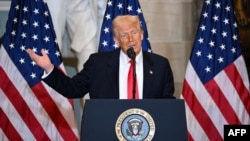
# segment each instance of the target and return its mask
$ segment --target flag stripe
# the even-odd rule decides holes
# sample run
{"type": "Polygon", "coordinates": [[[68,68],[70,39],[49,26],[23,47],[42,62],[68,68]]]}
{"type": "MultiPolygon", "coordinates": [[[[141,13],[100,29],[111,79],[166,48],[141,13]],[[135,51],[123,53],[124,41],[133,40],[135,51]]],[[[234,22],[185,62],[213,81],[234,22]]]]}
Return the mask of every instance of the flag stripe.
{"type": "MultiPolygon", "coordinates": [[[[42,82],[41,77],[44,71],[29,57],[25,50],[29,48],[41,56],[40,50],[44,48],[54,66],[57,67],[63,67],[61,55],[59,50],[51,17],[46,1],[40,1],[12,0],[7,23],[6,24],[6,30],[3,39],[2,46],[0,50],[0,61],[1,73],[3,73],[4,79],[0,84],[1,92],[1,97],[6,97],[3,105],[2,101],[0,105],[9,120],[20,135],[23,140],[54,140],[58,141],[65,140],[78,140],[78,134],[75,116],[73,111],[72,100],[69,100],[56,92],[56,91],[42,82]],[[8,83],[4,82],[6,79],[8,83]],[[21,126],[25,128],[23,130],[21,126]]],[[[5,135],[0,135],[0,139],[5,135]]],[[[5,128],[2,130],[5,132],[5,128]]]]}
{"type": "MultiPolygon", "coordinates": [[[[21,111],[17,111],[26,113],[25,109],[31,110],[33,112],[32,113],[40,124],[33,124],[31,118],[28,118],[28,116],[24,116],[24,117],[20,115],[20,120],[25,120],[30,123],[32,128],[28,130],[37,131],[39,136],[38,136],[37,140],[38,140],[44,136],[49,136],[49,138],[53,139],[53,138],[56,134],[56,139],[61,140],[62,140],[61,136],[56,132],[54,125],[48,117],[46,112],[44,110],[40,103],[36,98],[34,94],[24,79],[11,60],[8,55],[4,48],[1,48],[0,55],[2,57],[4,57],[0,60],[0,64],[7,67],[2,67],[4,75],[2,76],[8,75],[4,72],[8,72],[8,74],[14,74],[16,75],[9,75],[5,77],[9,79],[11,79],[6,82],[10,81],[8,84],[4,81],[2,81],[6,83],[0,85],[3,87],[16,87],[14,88],[18,90],[14,92],[13,92],[8,88],[6,92],[5,91],[6,95],[12,94],[18,95],[16,96],[21,98],[17,100],[20,104],[23,104],[29,106],[26,108],[20,108],[21,111]],[[46,133],[41,133],[41,134],[39,132],[48,132],[46,133]],[[43,131],[40,129],[42,127],[43,131]],[[36,129],[36,125],[38,126],[36,129]],[[50,130],[55,130],[53,131],[50,130]]],[[[14,107],[18,107],[20,106],[15,104],[17,103],[12,104],[11,99],[9,105],[17,105],[14,107]]],[[[7,117],[12,118],[13,115],[10,115],[7,117]]],[[[28,133],[22,134],[28,136],[28,133]]],[[[13,110],[19,110],[14,108],[13,110]]],[[[22,123],[25,125],[26,123],[27,122],[22,123]]],[[[46,96],[45,94],[44,99],[46,96]]],[[[17,124],[16,122],[15,125],[17,124]]]]}
{"type": "Polygon", "coordinates": [[[3,131],[0,127],[0,131],[1,139],[0,137],[1,141],[9,141],[9,140],[5,135],[3,132],[3,131]]]}
{"type": "MultiPolygon", "coordinates": [[[[232,65],[231,63],[230,67],[226,68],[225,71],[229,77],[231,81],[234,85],[238,94],[238,95],[240,98],[240,99],[243,103],[245,107],[245,108],[242,109],[246,109],[248,113],[249,116],[250,114],[250,99],[249,101],[250,97],[249,92],[245,86],[243,81],[240,76],[239,72],[236,70],[238,70],[233,63],[232,65]]],[[[245,77],[247,77],[246,75],[245,77]]]]}
{"type": "Polygon", "coordinates": [[[45,109],[53,123],[54,123],[57,129],[60,133],[62,136],[64,140],[78,140],[77,136],[75,134],[71,129],[67,122],[61,113],[57,106],[53,100],[49,95],[44,87],[42,83],[38,83],[38,84],[32,87],[32,89],[38,100],[39,100],[43,107],[45,109]],[[44,95],[46,95],[48,96],[44,98],[44,95]]]}
{"type": "MultiPolygon", "coordinates": [[[[6,98],[6,95],[8,95],[4,93],[1,88],[0,93],[0,101],[1,107],[3,111],[6,115],[8,118],[10,122],[15,128],[15,129],[22,138],[24,140],[36,140],[32,133],[22,118],[16,110],[13,104],[12,105],[7,96],[6,98]]],[[[10,130],[5,130],[7,129],[3,128],[3,131],[6,132],[15,133],[10,130]]],[[[0,138],[2,138],[1,136],[0,138]]]]}
{"type": "MultiPolygon", "coordinates": [[[[188,140],[191,141],[195,141],[200,139],[202,135],[203,137],[203,141],[209,141],[208,137],[207,136],[203,136],[205,133],[204,132],[204,131],[200,125],[197,121],[195,116],[193,114],[191,110],[190,112],[189,105],[188,107],[186,100],[185,102],[185,106],[186,116],[187,124],[190,126],[187,126],[188,130],[188,140]]],[[[183,99],[183,95],[181,95],[182,100],[183,99]]]]}
{"type": "Polygon", "coordinates": [[[224,93],[222,92],[220,88],[217,84],[217,82],[213,79],[206,84],[205,85],[206,88],[209,94],[210,94],[217,106],[220,110],[222,113],[224,117],[227,121],[229,123],[234,123],[239,124],[240,122],[237,116],[229,102],[225,97],[224,93]],[[216,94],[215,92],[216,90],[216,94]]]}
{"type": "MultiPolygon", "coordinates": [[[[73,110],[71,109],[75,108],[73,106],[73,99],[68,99],[63,96],[57,92],[49,86],[43,82],[42,81],[43,86],[47,91],[49,93],[47,93],[53,100],[56,104],[57,107],[61,113],[64,117],[66,121],[70,126],[74,132],[75,136],[76,135],[78,134],[76,122],[71,122],[76,120],[74,114],[75,114],[73,110]]],[[[60,69],[63,70],[62,68],[63,66],[64,65],[60,66],[60,69]]]]}
{"type": "MultiPolygon", "coordinates": [[[[232,89],[236,88],[232,84],[231,80],[238,80],[231,77],[235,77],[235,75],[239,75],[237,71],[233,72],[231,71],[224,73],[228,70],[237,70],[234,64],[231,65],[217,75],[214,80],[210,80],[207,84],[205,84],[206,89],[211,96],[218,107],[223,114],[224,115],[218,116],[222,113],[214,112],[217,110],[210,110],[205,113],[209,113],[212,111],[217,114],[205,115],[202,107],[207,107],[211,108],[211,107],[204,105],[199,101],[209,101],[207,97],[203,99],[199,97],[204,97],[204,93],[200,91],[195,93],[191,91],[196,87],[202,88],[202,84],[198,85],[197,81],[195,81],[197,76],[193,73],[192,67],[189,62],[187,70],[190,74],[186,76],[183,86],[183,97],[189,106],[186,107],[193,107],[191,111],[193,112],[199,124],[211,124],[216,123],[214,129],[210,127],[203,127],[203,129],[207,135],[210,135],[210,140],[214,140],[218,139],[222,140],[223,134],[223,126],[219,126],[219,122],[215,121],[209,123],[206,118],[216,119],[223,124],[249,124],[249,116],[248,112],[244,106],[238,94],[231,94],[232,89]],[[219,129],[220,138],[213,133],[206,132],[213,130],[213,131],[219,129]],[[203,106],[199,106],[200,102],[203,106]],[[223,121],[225,117],[227,121],[223,121]],[[189,84],[194,85],[189,87],[189,84]],[[200,119],[199,116],[204,116],[200,119]],[[187,80],[194,80],[188,82],[187,80]],[[224,94],[230,94],[225,96],[224,94]],[[198,99],[194,97],[198,96],[198,99]],[[242,110],[236,110],[240,108],[242,110]],[[205,130],[210,129],[212,130],[205,130]],[[228,78],[228,80],[225,79],[228,78]]],[[[246,87],[239,87],[239,93],[243,93],[247,91],[246,87]]],[[[189,121],[193,121],[195,119],[191,119],[193,120],[188,121],[189,126],[195,123],[189,121]]],[[[244,86],[242,80],[240,79],[241,86],[244,86]]],[[[195,135],[194,133],[189,136],[195,135]]],[[[247,93],[246,96],[250,96],[247,93]]],[[[245,101],[246,104],[249,101],[245,101]]]]}
{"type": "MultiPolygon", "coordinates": [[[[206,89],[203,84],[200,80],[198,76],[190,62],[189,62],[187,67],[188,75],[185,76],[185,81],[187,81],[189,85],[189,86],[192,90],[194,95],[196,96],[198,101],[197,102],[202,105],[203,109],[204,109],[211,119],[218,130],[220,133],[222,137],[224,132],[218,129],[223,129],[224,128],[219,125],[222,123],[227,124],[226,119],[225,121],[224,117],[221,112],[218,108],[216,104],[206,89]],[[209,113],[213,112],[212,113],[214,114],[208,114],[209,113]],[[218,119],[219,116],[219,121],[218,119]],[[200,89],[197,89],[198,88],[200,89]]],[[[195,110],[196,107],[191,103],[191,108],[192,106],[195,110]]],[[[201,122],[203,122],[205,121],[201,119],[201,122]]],[[[212,85],[214,85],[213,82],[212,85]]],[[[184,91],[185,93],[187,92],[185,91],[184,91]]],[[[198,120],[199,121],[200,123],[200,120],[198,120]]],[[[187,93],[186,95],[188,95],[187,93]]],[[[196,102],[195,100],[194,102],[196,102]]]]}
{"type": "Polygon", "coordinates": [[[29,128],[30,130],[37,139],[42,141],[43,140],[49,140],[49,138],[47,134],[45,132],[41,125],[35,117],[34,115],[29,108],[29,107],[20,95],[16,88],[12,83],[5,72],[3,70],[1,66],[0,69],[0,73],[3,79],[0,80],[0,83],[5,83],[1,88],[6,95],[17,111],[22,118],[25,123],[29,128]]]}
{"type": "Polygon", "coordinates": [[[195,118],[189,118],[187,124],[190,135],[194,140],[202,141],[208,137],[211,140],[222,141],[224,136],[224,125],[233,124],[250,124],[249,108],[250,98],[248,74],[247,74],[245,62],[242,55],[237,27],[237,23],[235,17],[234,9],[232,0],[204,0],[203,7],[201,12],[199,24],[189,62],[188,61],[183,87],[182,96],[187,104],[186,105],[186,115],[191,115],[191,112],[195,118]],[[204,133],[200,132],[201,128],[193,128],[194,124],[196,125],[200,124],[204,133]],[[198,136],[196,132],[201,133],[198,136]],[[212,123],[212,128],[210,127],[212,123]]]}
{"type": "MultiPolygon", "coordinates": [[[[249,117],[249,115],[245,108],[243,101],[241,101],[240,97],[241,93],[237,93],[236,87],[234,86],[234,82],[231,81],[229,77],[231,77],[234,75],[238,75],[234,73],[227,74],[226,71],[228,69],[234,69],[235,65],[229,65],[225,70],[215,77],[215,79],[223,93],[229,102],[231,106],[236,114],[237,118],[238,118],[239,122],[235,122],[238,120],[233,120],[233,119],[228,121],[228,124],[245,124],[250,123],[249,118],[243,118],[245,117],[249,117]],[[239,110],[240,109],[242,110],[239,110]]],[[[234,116],[230,117],[233,118],[234,116]]],[[[236,64],[235,62],[234,64],[236,64]]],[[[222,104],[221,106],[223,106],[222,104]]],[[[226,110],[225,112],[227,112],[226,110]]]]}
{"type": "Polygon", "coordinates": [[[245,64],[245,61],[242,55],[241,57],[240,57],[236,60],[234,64],[235,64],[235,68],[236,67],[239,74],[242,79],[244,85],[247,89],[247,91],[249,87],[250,89],[248,75],[247,69],[244,65],[244,67],[241,66],[245,64]]]}
{"type": "MultiPolygon", "coordinates": [[[[0,60],[0,64],[8,63],[8,67],[4,67],[5,71],[16,75],[5,76],[11,79],[9,85],[16,88],[23,93],[18,96],[26,101],[21,102],[19,101],[21,103],[25,102],[25,104],[28,104],[28,108],[32,111],[42,126],[43,130],[48,134],[49,138],[57,140],[63,140],[64,137],[66,141],[67,140],[78,140],[78,136],[76,124],[69,124],[75,128],[71,130],[68,123],[75,120],[74,116],[74,112],[72,110],[72,106],[70,102],[62,96],[54,91],[47,86],[45,90],[43,83],[39,83],[31,89],[25,85],[27,85],[25,80],[21,77],[21,75],[6,53],[3,47],[0,53],[0,55],[4,58],[0,60]],[[61,107],[59,112],[57,105],[53,102],[48,102],[54,100],[50,98],[53,97],[60,107],[61,107]],[[67,122],[62,120],[61,121],[62,117],[61,111],[65,117],[66,115],[67,122]],[[57,130],[58,130],[61,134],[60,136],[57,130]],[[52,93],[47,93],[48,90],[52,93]],[[67,135],[71,133],[74,135],[67,135]],[[46,114],[49,113],[50,117],[46,114]],[[41,110],[43,114],[41,116],[41,110]],[[27,93],[24,91],[29,91],[27,93]],[[53,123],[53,119],[55,123],[57,124],[53,123]],[[31,92],[34,91],[34,93],[31,92]]],[[[10,93],[13,94],[18,92],[13,92],[8,88],[6,93],[10,93]]],[[[4,85],[0,83],[0,86],[8,86],[5,80],[3,80],[4,85]]],[[[39,138],[44,134],[39,134],[39,138]]],[[[26,111],[22,109],[23,113],[26,111]]],[[[29,122],[30,120],[28,117],[27,119],[29,122]]],[[[35,125],[31,126],[35,128],[35,125]]],[[[4,71],[0,72],[4,73],[4,71]]]]}
{"type": "MultiPolygon", "coordinates": [[[[192,111],[190,112],[194,113],[195,118],[197,119],[201,127],[203,128],[204,132],[206,132],[207,135],[214,135],[212,136],[208,136],[209,140],[220,139],[222,140],[222,138],[220,134],[214,124],[211,120],[209,116],[203,108],[203,107],[200,103],[198,99],[196,98],[195,94],[192,89],[189,85],[187,81],[184,81],[184,86],[183,91],[185,91],[185,94],[183,94],[183,98],[185,99],[188,106],[191,107],[196,107],[190,110],[192,111]],[[213,129],[211,130],[204,130],[205,129],[213,129]]],[[[186,122],[189,124],[189,121],[186,122]]]]}
{"type": "MultiPolygon", "coordinates": [[[[7,130],[3,130],[4,134],[5,134],[5,138],[6,138],[11,141],[14,140],[12,141],[16,140],[15,141],[21,140],[20,141],[23,139],[21,137],[15,128],[6,115],[3,111],[1,107],[0,109],[0,129],[5,129],[7,130]]],[[[2,141],[6,139],[0,138],[1,141],[2,139],[2,141]]],[[[0,133],[1,135],[1,131],[0,133]]]]}
{"type": "Polygon", "coordinates": [[[190,133],[188,131],[188,141],[194,141],[194,140],[190,133]]]}

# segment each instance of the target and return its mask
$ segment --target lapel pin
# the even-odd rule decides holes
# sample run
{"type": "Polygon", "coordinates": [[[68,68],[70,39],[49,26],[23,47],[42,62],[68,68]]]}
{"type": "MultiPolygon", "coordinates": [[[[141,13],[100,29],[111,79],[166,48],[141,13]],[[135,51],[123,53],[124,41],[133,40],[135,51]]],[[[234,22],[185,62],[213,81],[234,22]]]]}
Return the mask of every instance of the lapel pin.
{"type": "Polygon", "coordinates": [[[153,71],[151,70],[148,72],[152,75],[153,75],[153,71]]]}

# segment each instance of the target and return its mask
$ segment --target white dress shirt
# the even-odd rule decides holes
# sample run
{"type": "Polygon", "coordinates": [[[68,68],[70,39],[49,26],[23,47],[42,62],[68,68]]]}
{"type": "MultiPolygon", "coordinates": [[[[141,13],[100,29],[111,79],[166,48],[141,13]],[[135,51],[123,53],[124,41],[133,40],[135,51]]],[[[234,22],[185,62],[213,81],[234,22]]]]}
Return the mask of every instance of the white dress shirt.
{"type": "MultiPolygon", "coordinates": [[[[127,84],[128,72],[130,65],[130,58],[121,50],[119,61],[119,99],[126,99],[128,98],[127,93],[127,84]]],[[[137,55],[135,59],[136,63],[136,73],[138,85],[139,97],[139,99],[142,99],[143,97],[143,63],[142,51],[140,51],[138,55],[137,55]]]]}
{"type": "MultiPolygon", "coordinates": [[[[119,63],[119,99],[126,99],[128,98],[127,93],[127,84],[128,72],[130,65],[130,58],[121,50],[120,54],[119,63]]],[[[136,71],[138,90],[139,95],[139,99],[142,99],[143,97],[143,62],[142,51],[140,51],[138,55],[137,55],[135,59],[136,63],[136,71]]],[[[46,78],[52,71],[53,69],[47,73],[44,70],[44,74],[42,75],[42,79],[46,78]]]]}

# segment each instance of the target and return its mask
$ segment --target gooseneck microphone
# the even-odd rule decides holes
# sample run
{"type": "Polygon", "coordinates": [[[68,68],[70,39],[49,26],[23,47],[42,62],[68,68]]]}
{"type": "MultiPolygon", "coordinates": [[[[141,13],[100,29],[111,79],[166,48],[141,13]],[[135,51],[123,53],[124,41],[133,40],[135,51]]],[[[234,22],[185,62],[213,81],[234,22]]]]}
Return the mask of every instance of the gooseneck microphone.
{"type": "Polygon", "coordinates": [[[127,53],[128,57],[132,59],[133,60],[135,60],[136,54],[133,48],[134,47],[130,47],[127,49],[127,53]]]}
{"type": "Polygon", "coordinates": [[[127,49],[127,53],[128,57],[132,59],[133,60],[132,64],[133,62],[133,90],[132,88],[133,99],[137,98],[135,97],[136,93],[136,67],[135,62],[136,64],[135,60],[136,54],[133,48],[134,47],[130,47],[127,49]]]}

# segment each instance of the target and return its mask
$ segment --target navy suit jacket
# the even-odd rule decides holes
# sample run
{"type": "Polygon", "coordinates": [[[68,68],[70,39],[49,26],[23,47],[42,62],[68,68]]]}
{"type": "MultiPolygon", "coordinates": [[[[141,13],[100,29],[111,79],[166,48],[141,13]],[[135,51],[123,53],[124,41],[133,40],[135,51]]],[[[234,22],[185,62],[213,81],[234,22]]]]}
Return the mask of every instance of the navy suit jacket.
{"type": "MultiPolygon", "coordinates": [[[[71,78],[67,77],[63,72],[56,68],[44,79],[44,82],[66,97],[71,98],[80,98],[89,93],[91,99],[119,99],[119,61],[120,49],[113,51],[109,52],[97,53],[91,55],[84,65],[81,71],[71,78]]],[[[174,87],[173,74],[168,60],[161,56],[143,51],[143,99],[174,98],[174,87]]]]}

